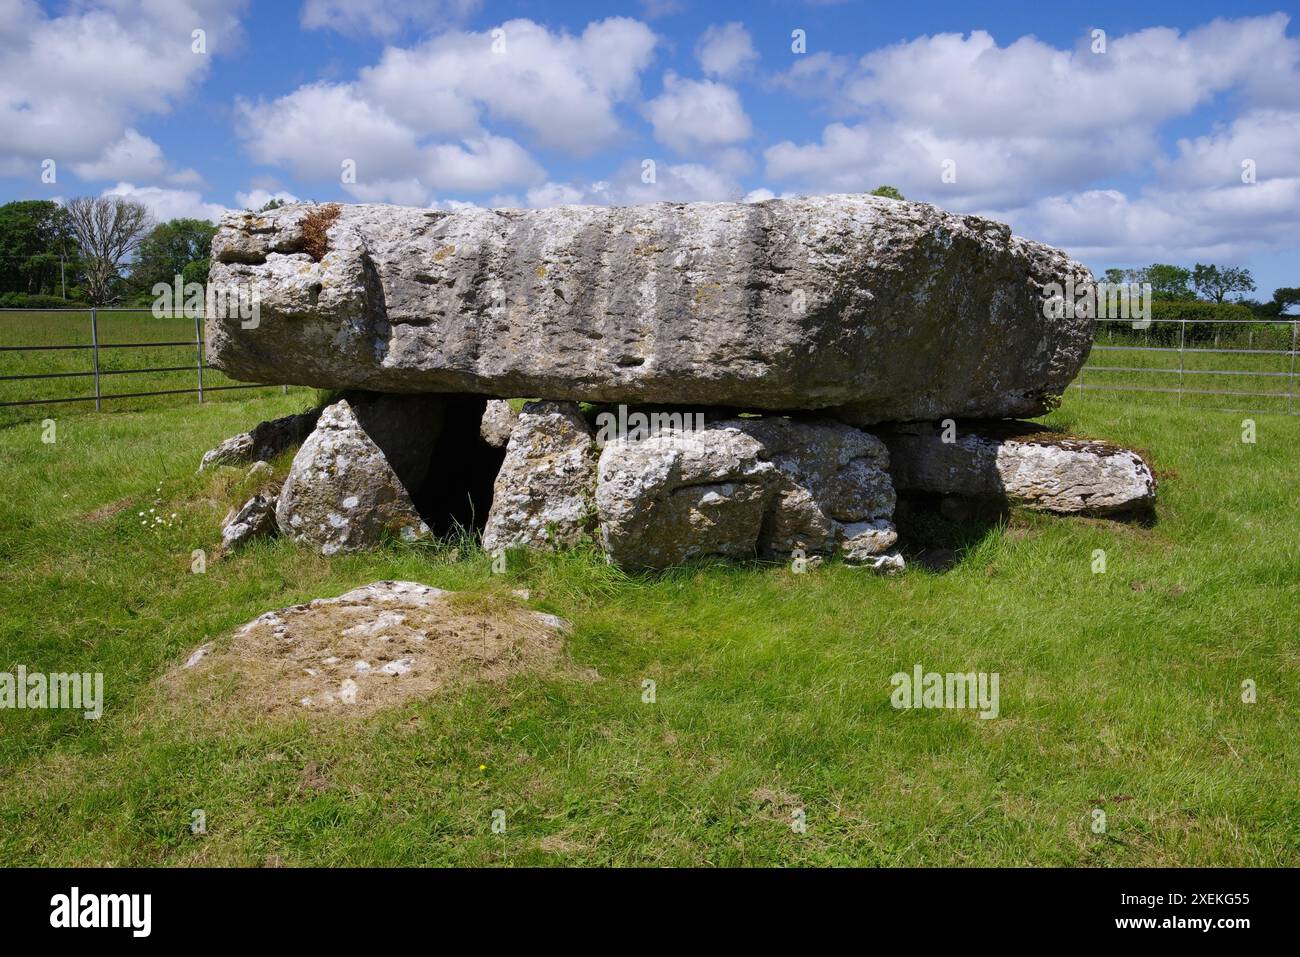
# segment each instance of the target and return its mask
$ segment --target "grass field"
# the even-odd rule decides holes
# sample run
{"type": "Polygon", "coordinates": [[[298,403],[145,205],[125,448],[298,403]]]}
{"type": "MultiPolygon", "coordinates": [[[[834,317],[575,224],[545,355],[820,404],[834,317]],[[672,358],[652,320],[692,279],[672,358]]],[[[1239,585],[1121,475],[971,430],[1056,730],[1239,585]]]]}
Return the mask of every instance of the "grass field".
{"type": "MultiPolygon", "coordinates": [[[[197,395],[169,395],[114,399],[112,395],[197,389],[196,327],[193,318],[154,318],[148,309],[128,312],[100,311],[97,320],[102,405],[108,411],[126,411],[197,402],[197,395]],[[182,345],[147,345],[142,348],[122,348],[125,343],[186,343],[182,345]],[[140,369],[168,369],[173,371],[141,373],[140,369]]],[[[86,397],[80,401],[22,406],[0,407],[0,427],[47,417],[52,411],[70,414],[94,409],[93,357],[90,348],[78,349],[0,351],[0,403],[37,399],[46,401],[86,397]],[[15,380],[2,377],[39,374],[60,376],[48,379],[15,380]]],[[[0,347],[91,345],[90,312],[0,311],[0,347]]],[[[252,390],[227,388],[244,385],[213,369],[204,368],[205,401],[240,401],[252,390]]]]}
{"type": "Polygon", "coordinates": [[[1147,450],[1160,474],[1158,521],[1152,527],[1016,514],[1006,526],[932,528],[961,552],[955,568],[880,578],[836,564],[799,576],[785,566],[705,564],[658,576],[626,577],[590,553],[535,557],[498,576],[475,548],[395,546],[372,554],[324,559],[284,541],[263,544],[190,573],[192,549],[216,549],[220,516],[240,491],[231,475],[194,475],[200,452],[257,420],[301,408],[306,396],[236,394],[239,400],[94,415],[56,411],[57,442],[44,444],[40,420],[0,428],[0,605],[0,671],[103,671],[106,713],[96,722],[65,711],[0,710],[0,865],[395,865],[546,864],[737,865],[1286,865],[1300,860],[1300,483],[1300,417],[1256,416],[1257,442],[1242,443],[1241,415],[1132,406],[1073,393],[1048,422],[1147,450]],[[218,640],[261,612],[386,577],[493,595],[526,586],[532,606],[572,620],[565,672],[520,674],[504,686],[472,685],[361,719],[234,719],[163,699],[158,679],[204,640],[218,640]],[[998,672],[1001,717],[982,721],[972,711],[897,711],[890,706],[890,675],[921,663],[926,670],[998,672]],[[207,834],[190,834],[192,810],[205,810],[207,834]],[[1106,550],[1107,572],[1092,573],[1094,550],[1106,550]],[[1259,700],[1244,704],[1240,686],[1255,681],[1259,700]],[[656,702],[642,703],[644,679],[656,681],[656,702]],[[1091,830],[1094,809],[1107,813],[1105,833],[1091,830]],[[491,830],[496,809],[507,814],[504,834],[491,830]],[[790,827],[796,810],[806,813],[805,834],[790,827]],[[151,508],[168,521],[141,525],[151,508]]]}

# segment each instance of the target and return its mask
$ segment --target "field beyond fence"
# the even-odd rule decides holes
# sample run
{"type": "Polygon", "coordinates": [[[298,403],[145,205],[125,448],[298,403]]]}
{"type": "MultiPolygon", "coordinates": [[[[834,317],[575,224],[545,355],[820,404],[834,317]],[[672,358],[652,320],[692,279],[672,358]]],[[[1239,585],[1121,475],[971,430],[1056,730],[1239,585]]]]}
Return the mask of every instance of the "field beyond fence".
{"type": "Polygon", "coordinates": [[[77,411],[139,409],[164,404],[220,400],[250,390],[281,388],[240,382],[207,365],[201,317],[156,318],[149,309],[82,309],[62,310],[0,310],[0,426],[45,417],[61,407],[77,411]]]}

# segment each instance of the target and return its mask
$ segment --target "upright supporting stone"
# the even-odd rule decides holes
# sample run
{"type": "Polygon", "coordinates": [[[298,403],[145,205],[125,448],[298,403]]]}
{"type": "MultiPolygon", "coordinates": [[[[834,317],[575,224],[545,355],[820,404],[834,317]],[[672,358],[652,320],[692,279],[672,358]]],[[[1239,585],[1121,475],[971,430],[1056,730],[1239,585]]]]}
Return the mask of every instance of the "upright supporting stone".
{"type": "Polygon", "coordinates": [[[981,423],[958,423],[951,442],[945,440],[943,429],[927,424],[900,425],[883,434],[890,451],[890,470],[896,488],[998,500],[1046,512],[1111,515],[1148,509],[1154,504],[1156,482],[1150,467],[1138,453],[1104,442],[1057,435],[1028,422],[981,423]]]}

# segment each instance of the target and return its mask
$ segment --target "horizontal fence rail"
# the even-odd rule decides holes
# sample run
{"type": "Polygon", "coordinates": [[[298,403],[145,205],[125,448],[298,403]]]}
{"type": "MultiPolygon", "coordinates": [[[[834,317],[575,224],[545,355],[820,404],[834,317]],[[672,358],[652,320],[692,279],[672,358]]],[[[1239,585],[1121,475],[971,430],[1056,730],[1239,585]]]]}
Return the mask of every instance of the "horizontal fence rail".
{"type": "MultiPolygon", "coordinates": [[[[0,335],[6,334],[5,319],[14,313],[29,317],[60,316],[88,314],[89,342],[63,343],[1,344],[0,353],[57,353],[73,351],[89,351],[90,368],[70,371],[2,374],[0,382],[13,382],[87,378],[92,380],[92,391],[87,394],[41,398],[28,398],[0,401],[0,408],[94,401],[96,411],[102,411],[104,401],[158,396],[195,395],[200,404],[207,393],[252,389],[275,388],[266,384],[248,383],[212,385],[204,383],[204,371],[212,369],[206,362],[206,343],[203,337],[202,316],[193,316],[194,334],[192,338],[151,341],[101,342],[100,318],[107,316],[152,316],[150,308],[111,307],[42,309],[0,308],[0,335]],[[194,350],[194,359],[187,365],[146,366],[118,369],[101,368],[100,353],[109,350],[154,349],[187,348],[194,350]],[[104,378],[111,376],[175,373],[189,372],[195,375],[195,386],[191,388],[159,389],[130,392],[105,392],[102,387],[104,378]]],[[[282,391],[288,393],[288,386],[281,386],[282,391]]]]}
{"type": "Polygon", "coordinates": [[[1278,404],[1272,408],[1249,407],[1234,404],[1229,407],[1197,405],[1210,411],[1300,413],[1300,383],[1296,360],[1300,343],[1300,316],[1275,319],[1152,319],[1142,324],[1130,319],[1100,318],[1092,355],[1070,387],[1082,393],[1119,393],[1173,397],[1180,406],[1186,396],[1221,396],[1236,399],[1272,399],[1278,404]],[[1242,363],[1220,358],[1210,359],[1217,367],[1205,368],[1196,366],[1204,357],[1244,357],[1242,363]],[[1126,357],[1154,357],[1156,365],[1122,364],[1126,357]],[[1257,348],[1272,341],[1281,348],[1257,348]],[[1280,388],[1264,388],[1275,382],[1280,388]]]}

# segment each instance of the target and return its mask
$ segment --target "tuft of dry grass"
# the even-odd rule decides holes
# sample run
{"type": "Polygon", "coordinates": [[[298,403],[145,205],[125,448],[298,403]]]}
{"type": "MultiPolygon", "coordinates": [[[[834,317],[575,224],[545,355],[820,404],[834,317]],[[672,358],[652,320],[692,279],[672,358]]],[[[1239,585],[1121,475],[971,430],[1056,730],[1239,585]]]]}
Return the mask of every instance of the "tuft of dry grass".
{"type": "Polygon", "coordinates": [[[303,240],[303,249],[317,262],[321,261],[329,249],[328,230],[338,218],[342,208],[337,204],[331,203],[316,208],[305,215],[301,224],[303,240]]]}

